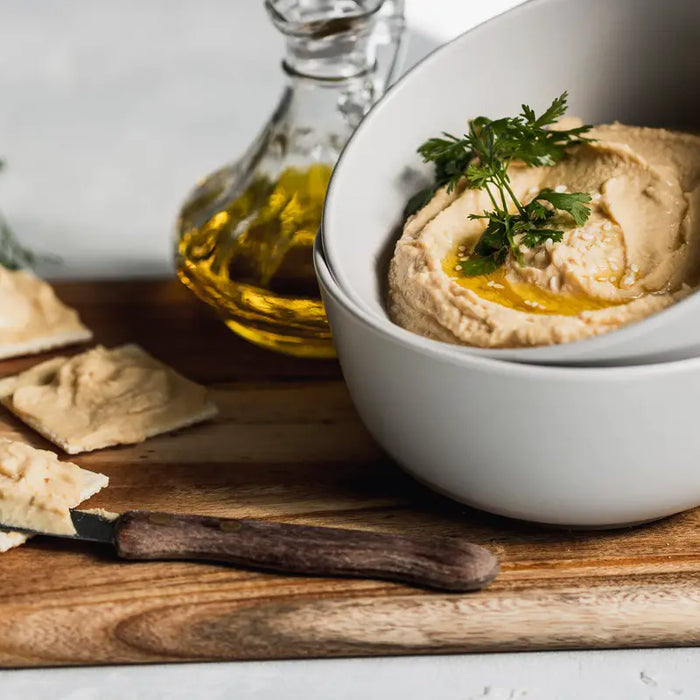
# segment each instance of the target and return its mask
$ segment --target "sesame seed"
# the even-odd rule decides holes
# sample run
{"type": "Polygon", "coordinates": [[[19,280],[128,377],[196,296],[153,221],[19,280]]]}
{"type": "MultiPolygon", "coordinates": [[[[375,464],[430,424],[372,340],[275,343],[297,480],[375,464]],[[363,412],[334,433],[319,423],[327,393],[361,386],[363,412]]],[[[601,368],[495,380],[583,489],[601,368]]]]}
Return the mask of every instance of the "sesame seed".
{"type": "Polygon", "coordinates": [[[609,231],[612,227],[612,225],[609,221],[605,221],[602,226],[603,230],[609,231]]]}
{"type": "Polygon", "coordinates": [[[497,289],[504,289],[504,285],[497,283],[494,282],[493,285],[494,288],[497,289]]]}
{"type": "Polygon", "coordinates": [[[556,276],[552,276],[549,281],[549,285],[550,289],[554,292],[558,291],[560,287],[560,281],[558,277],[556,276]]]}
{"type": "Polygon", "coordinates": [[[494,287],[495,283],[493,280],[489,280],[487,283],[487,286],[490,287],[494,287]]]}
{"type": "Polygon", "coordinates": [[[555,192],[560,193],[566,192],[567,186],[563,184],[559,184],[554,188],[555,192]]]}
{"type": "Polygon", "coordinates": [[[594,193],[591,198],[593,202],[598,202],[601,198],[601,194],[599,193],[594,193]]]}
{"type": "Polygon", "coordinates": [[[462,265],[458,264],[456,265],[455,266],[455,270],[459,271],[460,270],[462,269],[462,265]]]}
{"type": "Polygon", "coordinates": [[[633,264],[629,266],[631,271],[636,273],[639,272],[639,268],[638,265],[634,264],[633,264]]]}
{"type": "Polygon", "coordinates": [[[593,240],[593,236],[592,234],[588,232],[585,232],[581,234],[581,238],[586,241],[590,241],[593,240]]]}

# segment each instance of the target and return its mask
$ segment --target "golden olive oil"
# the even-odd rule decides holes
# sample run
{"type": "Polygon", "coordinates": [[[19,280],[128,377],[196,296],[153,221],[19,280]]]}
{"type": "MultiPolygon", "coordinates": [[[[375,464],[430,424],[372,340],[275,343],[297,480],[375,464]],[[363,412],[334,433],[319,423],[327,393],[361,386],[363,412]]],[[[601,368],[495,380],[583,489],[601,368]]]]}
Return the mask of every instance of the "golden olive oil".
{"type": "Polygon", "coordinates": [[[201,183],[180,214],[176,258],[177,272],[182,282],[202,299],[215,307],[232,330],[257,344],[293,355],[311,357],[334,357],[330,333],[313,268],[312,245],[321,220],[322,208],[332,166],[318,163],[304,169],[286,168],[275,181],[259,175],[231,204],[208,214],[221,187],[216,181],[222,174],[217,172],[201,183]]]}
{"type": "Polygon", "coordinates": [[[461,258],[455,250],[443,260],[443,271],[459,285],[476,293],[479,297],[508,308],[523,312],[534,314],[575,316],[585,311],[601,310],[625,302],[613,302],[581,293],[577,294],[549,291],[531,283],[509,281],[503,266],[488,275],[470,276],[462,276],[456,268],[461,258]]]}

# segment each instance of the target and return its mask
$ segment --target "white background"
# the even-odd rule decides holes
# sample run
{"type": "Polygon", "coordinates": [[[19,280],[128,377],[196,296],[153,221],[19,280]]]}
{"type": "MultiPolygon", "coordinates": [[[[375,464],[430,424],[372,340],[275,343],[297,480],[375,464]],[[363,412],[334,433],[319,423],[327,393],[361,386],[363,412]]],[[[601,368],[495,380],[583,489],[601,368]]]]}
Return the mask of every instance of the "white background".
{"type": "MultiPolygon", "coordinates": [[[[278,61],[283,44],[264,16],[261,0],[62,0],[0,0],[0,156],[8,161],[9,170],[0,177],[0,207],[25,242],[35,249],[61,255],[62,265],[43,269],[50,276],[81,277],[151,275],[169,273],[172,226],[179,204],[198,177],[234,158],[254,137],[276,102],[282,82],[278,61]]],[[[629,651],[507,654],[414,658],[278,662],[0,672],[0,698],[69,700],[165,698],[243,698],[296,699],[393,698],[441,700],[445,698],[502,700],[524,698],[664,698],[700,696],[700,653],[695,650],[633,650],[629,651]]],[[[437,45],[490,16],[517,4],[517,0],[407,0],[410,31],[409,64],[437,45]]]]}

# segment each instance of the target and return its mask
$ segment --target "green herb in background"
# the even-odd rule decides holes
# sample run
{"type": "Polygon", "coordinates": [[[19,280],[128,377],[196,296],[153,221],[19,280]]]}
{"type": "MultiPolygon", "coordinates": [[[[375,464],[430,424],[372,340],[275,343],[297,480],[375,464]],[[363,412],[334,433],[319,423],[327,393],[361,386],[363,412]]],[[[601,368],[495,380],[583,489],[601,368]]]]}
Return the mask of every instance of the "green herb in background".
{"type": "Polygon", "coordinates": [[[538,117],[529,106],[523,104],[521,114],[515,117],[492,120],[482,116],[469,121],[469,131],[460,138],[447,134],[427,141],[417,149],[424,161],[435,164],[436,185],[413,196],[407,206],[407,212],[412,213],[428,202],[438,189],[446,186],[449,193],[464,176],[469,188],[485,189],[493,206],[493,210],[471,215],[470,219],[485,219],[487,225],[470,258],[461,262],[462,275],[469,276],[487,274],[499,268],[511,251],[516,259],[521,260],[520,247],[533,248],[551,239],[555,242],[562,240],[563,230],[548,227],[558,210],[570,214],[576,225],[582,225],[591,213],[586,204],[592,199],[588,193],[565,193],[543,188],[526,206],[520,202],[511,189],[508,168],[515,161],[530,166],[552,166],[563,158],[567,148],[591,141],[584,136],[592,126],[586,125],[567,130],[549,129],[566,111],[567,95],[565,91],[538,117]]]}
{"type": "MultiPolygon", "coordinates": [[[[23,247],[18,241],[9,225],[0,212],[0,265],[13,270],[33,266],[36,262],[36,256],[29,250],[23,247]]],[[[4,168],[5,164],[0,159],[0,171],[4,168]]]]}

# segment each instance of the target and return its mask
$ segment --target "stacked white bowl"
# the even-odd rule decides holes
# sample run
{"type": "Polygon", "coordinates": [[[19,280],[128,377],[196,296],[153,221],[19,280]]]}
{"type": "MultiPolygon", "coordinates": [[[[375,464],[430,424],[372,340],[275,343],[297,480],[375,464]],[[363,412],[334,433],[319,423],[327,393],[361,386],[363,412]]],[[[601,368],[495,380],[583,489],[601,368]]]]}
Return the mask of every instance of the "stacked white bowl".
{"type": "Polygon", "coordinates": [[[441,343],[404,330],[389,320],[385,305],[387,267],[402,223],[402,211],[409,196],[432,176],[415,153],[416,146],[439,131],[462,133],[467,118],[482,114],[498,116],[517,113],[523,101],[540,109],[566,89],[570,95],[570,112],[593,124],[613,121],[697,130],[700,76],[700,5],[694,0],[533,0],[472,30],[434,53],[396,84],[364,120],[346,148],[333,174],[315,251],[316,268],[344,375],[360,416],[379,443],[406,470],[431,487],[469,505],[506,516],[565,526],[612,527],[647,521],[700,505],[700,425],[696,426],[695,401],[700,399],[700,295],[695,294],[650,318],[602,336],[570,344],[520,350],[485,350],[441,343]]]}

